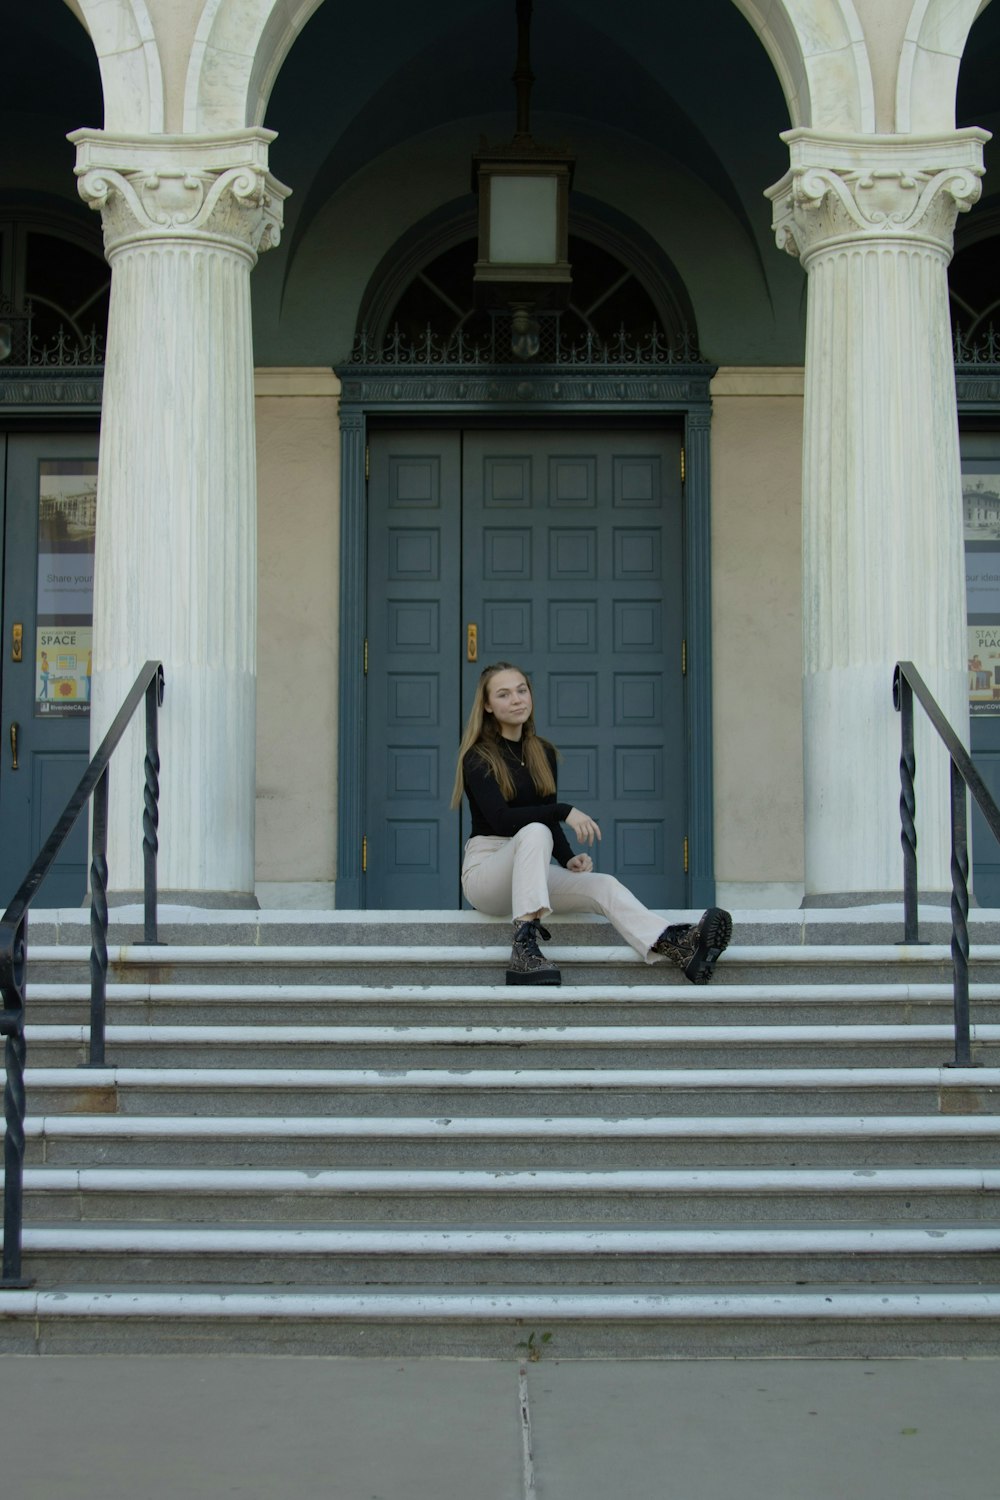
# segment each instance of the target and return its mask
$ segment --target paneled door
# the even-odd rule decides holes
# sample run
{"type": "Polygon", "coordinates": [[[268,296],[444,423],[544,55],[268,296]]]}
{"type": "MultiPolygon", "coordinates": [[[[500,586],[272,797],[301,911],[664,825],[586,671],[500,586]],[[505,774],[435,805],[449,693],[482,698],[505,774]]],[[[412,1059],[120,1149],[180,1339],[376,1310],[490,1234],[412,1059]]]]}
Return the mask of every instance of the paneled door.
{"type": "MultiPolygon", "coordinates": [[[[93,564],[96,511],[97,434],[2,434],[4,536],[2,660],[0,666],[3,729],[0,756],[0,910],[6,906],[74,790],[88,763],[93,564]]],[[[36,906],[81,905],[87,886],[86,817],[75,828],[35,901],[36,906]]]]}
{"type": "MultiPolygon", "coordinates": [[[[581,427],[578,431],[545,434],[466,432],[463,445],[464,616],[478,626],[480,661],[511,660],[531,673],[538,728],[560,750],[559,797],[597,816],[603,832],[594,867],[618,875],[647,905],[683,905],[683,847],[686,805],[681,645],[683,630],[679,437],[581,427]]],[[[465,664],[465,698],[473,692],[478,666],[465,664]]]]}
{"type": "Polygon", "coordinates": [[[457,432],[374,433],[370,443],[367,607],[366,820],[366,894],[368,907],[383,909],[454,909],[460,905],[458,815],[448,808],[461,715],[460,632],[461,435],[457,432]]]}
{"type": "Polygon", "coordinates": [[[456,908],[460,903],[458,875],[468,819],[447,810],[458,740],[483,665],[500,659],[516,662],[533,677],[538,727],[560,750],[560,797],[598,816],[604,835],[596,867],[617,874],[650,906],[685,905],[684,843],[687,800],[682,662],[683,604],[679,435],[581,425],[572,431],[377,432],[372,438],[369,492],[367,738],[367,904],[382,909],[456,908]]]}

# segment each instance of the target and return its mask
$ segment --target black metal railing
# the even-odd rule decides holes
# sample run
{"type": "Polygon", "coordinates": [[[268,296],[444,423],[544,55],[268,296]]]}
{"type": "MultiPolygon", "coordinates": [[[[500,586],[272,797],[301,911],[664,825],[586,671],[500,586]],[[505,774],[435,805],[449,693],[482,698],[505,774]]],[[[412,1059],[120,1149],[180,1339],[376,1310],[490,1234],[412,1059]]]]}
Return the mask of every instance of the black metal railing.
{"type": "Polygon", "coordinates": [[[142,823],[144,867],[144,943],[158,943],[156,870],[159,786],[158,713],[164,694],[163,664],[147,660],[64,811],[0,920],[0,1033],[5,1039],[5,1078],[4,1215],[3,1263],[0,1288],[30,1286],[21,1276],[25,1099],[25,1022],[28,912],[33,900],[89,799],[93,796],[91,887],[91,987],[89,1065],[104,1065],[106,984],[108,961],[107,842],[109,763],[140,702],[145,699],[146,740],[142,823]]]}
{"type": "Polygon", "coordinates": [[[435,329],[429,322],[418,336],[400,329],[398,323],[380,339],[364,327],[358,332],[346,370],[352,366],[387,365],[403,368],[460,367],[464,369],[524,364],[596,367],[625,366],[649,367],[702,365],[703,358],[688,332],[672,338],[656,324],[640,331],[628,330],[623,322],[616,333],[604,337],[590,328],[567,335],[560,311],[540,312],[537,316],[539,348],[529,360],[517,353],[512,336],[513,314],[508,310],[480,315],[470,327],[463,324],[452,330],[435,329]]]}
{"type": "Polygon", "coordinates": [[[973,796],[991,832],[1000,842],[1000,812],[968,753],[912,662],[897,662],[893,679],[893,702],[901,716],[900,797],[901,841],[903,852],[904,943],[919,942],[914,731],[913,699],[915,695],[950,756],[951,900],[954,1031],[954,1066],[972,1066],[970,1041],[969,978],[968,886],[969,864],[967,814],[967,791],[973,796]]]}
{"type": "Polygon", "coordinates": [[[56,369],[83,368],[98,369],[106,363],[106,326],[99,332],[95,323],[88,332],[75,322],[55,324],[51,310],[43,305],[38,309],[30,298],[16,304],[5,298],[0,298],[0,365],[4,365],[4,371],[45,368],[56,369]]]}

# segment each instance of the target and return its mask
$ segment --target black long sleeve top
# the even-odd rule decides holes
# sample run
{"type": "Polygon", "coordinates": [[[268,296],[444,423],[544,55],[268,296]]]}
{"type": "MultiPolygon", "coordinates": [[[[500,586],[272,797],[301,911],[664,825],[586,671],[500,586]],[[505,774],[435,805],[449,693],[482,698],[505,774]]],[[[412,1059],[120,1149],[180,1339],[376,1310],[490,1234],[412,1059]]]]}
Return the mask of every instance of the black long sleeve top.
{"type": "MultiPolygon", "coordinates": [[[[529,823],[540,822],[549,827],[553,835],[553,855],[564,868],[573,854],[560,824],[572,810],[571,805],[558,802],[554,793],[540,798],[527,768],[521,765],[519,755],[508,754],[509,767],[515,790],[513,799],[505,800],[498,784],[488,766],[473,749],[466,753],[463,763],[463,780],[470,807],[472,836],[492,836],[511,837],[529,823]]],[[[546,745],[546,753],[555,780],[557,774],[555,750],[546,745]]]]}

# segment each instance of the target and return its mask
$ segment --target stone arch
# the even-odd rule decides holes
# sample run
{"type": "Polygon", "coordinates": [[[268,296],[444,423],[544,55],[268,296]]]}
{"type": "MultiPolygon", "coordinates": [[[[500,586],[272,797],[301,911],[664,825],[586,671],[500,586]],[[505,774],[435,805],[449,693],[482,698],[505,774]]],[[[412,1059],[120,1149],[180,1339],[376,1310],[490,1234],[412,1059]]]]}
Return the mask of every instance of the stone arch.
{"type": "MultiPolygon", "coordinates": [[[[853,0],[732,0],[759,37],[777,73],[787,101],[792,125],[834,132],[859,133],[875,131],[875,110],[872,74],[864,35],[853,0]]],[[[324,0],[206,0],[193,42],[185,88],[183,128],[186,133],[219,132],[261,125],[272,86],[290,49],[306,22],[324,0]]],[[[926,0],[942,6],[946,0],[926,0]]]]}
{"type": "Polygon", "coordinates": [[[792,126],[834,133],[871,133],[876,129],[873,77],[864,34],[853,0],[760,0],[732,0],[757,34],[774,66],[788,104],[792,126]]]}
{"type": "Polygon", "coordinates": [[[125,134],[158,134],[164,131],[164,92],[161,62],[153,25],[145,0],[71,0],[65,1],[90,35],[99,62],[104,102],[104,130],[125,134]]]}
{"type": "Polygon", "coordinates": [[[896,130],[901,133],[939,135],[954,130],[956,93],[960,64],[972,25],[991,0],[914,0],[901,51],[896,94],[896,130]]]}
{"type": "MultiPolygon", "coordinates": [[[[870,63],[854,0],[732,0],[759,37],[779,77],[793,126],[848,133],[873,131],[876,123],[870,63]]],[[[295,39],[323,0],[206,0],[193,37],[186,73],[181,127],[184,133],[219,133],[261,125],[272,86],[295,39]]],[[[106,105],[105,129],[153,135],[165,131],[164,79],[153,24],[145,0],[65,0],[91,35],[100,62],[106,105]]],[[[923,56],[933,53],[935,29],[959,35],[958,57],[971,21],[988,0],[961,0],[950,17],[948,0],[915,0],[908,36],[916,74],[923,56]]]]}
{"type": "Polygon", "coordinates": [[[206,0],[193,40],[184,90],[183,129],[185,133],[219,133],[262,125],[272,86],[286,57],[302,28],[323,0],[206,0]]]}
{"type": "MultiPolygon", "coordinates": [[[[876,130],[874,92],[870,60],[854,0],[732,0],[758,36],[775,69],[787,101],[791,125],[838,133],[868,133],[876,130]]],[[[323,0],[206,0],[193,39],[185,79],[182,128],[185,133],[220,133],[262,124],[272,86],[295,39],[323,0]]],[[[65,0],[90,33],[100,64],[105,100],[105,129],[127,133],[156,134],[166,129],[163,76],[154,27],[144,0],[65,0]]],[[[989,0],[914,0],[901,55],[896,97],[896,130],[905,133],[935,133],[954,128],[954,95],[960,61],[970,27],[989,0]]]]}

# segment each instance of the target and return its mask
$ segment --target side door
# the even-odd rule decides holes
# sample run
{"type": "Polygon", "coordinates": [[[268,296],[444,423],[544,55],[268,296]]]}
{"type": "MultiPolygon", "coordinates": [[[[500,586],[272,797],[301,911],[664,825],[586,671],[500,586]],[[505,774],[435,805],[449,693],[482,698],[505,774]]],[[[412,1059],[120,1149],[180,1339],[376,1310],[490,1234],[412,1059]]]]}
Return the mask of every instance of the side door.
{"type": "MultiPolygon", "coordinates": [[[[966,562],[970,731],[970,747],[974,762],[995,801],[1000,802],[1000,433],[984,431],[963,432],[961,439],[966,562]]],[[[976,898],[981,906],[1000,906],[1000,850],[975,803],[971,801],[972,881],[976,898]]]]}
{"type": "Polygon", "coordinates": [[[538,730],[557,745],[562,757],[559,770],[560,799],[581,806],[601,821],[603,841],[594,853],[595,867],[615,874],[651,907],[687,905],[684,851],[687,794],[682,667],[683,594],[680,435],[582,426],[570,431],[470,431],[465,434],[463,457],[463,607],[465,624],[477,624],[479,660],[462,668],[466,713],[483,665],[507,659],[527,671],[533,680],[538,730]]]}
{"type": "MultiPolygon", "coordinates": [[[[4,485],[3,641],[0,662],[2,729],[0,784],[0,906],[6,906],[82,775],[88,760],[94,541],[96,528],[97,434],[10,434],[3,439],[4,485]]],[[[45,907],[81,904],[87,884],[87,832],[85,818],[75,829],[36,901],[45,907]]]]}
{"type": "Polygon", "coordinates": [[[460,617],[461,441],[459,432],[372,432],[369,445],[368,597],[366,860],[366,902],[371,909],[457,909],[460,904],[459,817],[448,808],[460,731],[460,617]]]}

